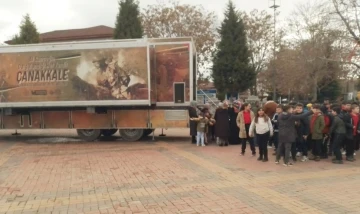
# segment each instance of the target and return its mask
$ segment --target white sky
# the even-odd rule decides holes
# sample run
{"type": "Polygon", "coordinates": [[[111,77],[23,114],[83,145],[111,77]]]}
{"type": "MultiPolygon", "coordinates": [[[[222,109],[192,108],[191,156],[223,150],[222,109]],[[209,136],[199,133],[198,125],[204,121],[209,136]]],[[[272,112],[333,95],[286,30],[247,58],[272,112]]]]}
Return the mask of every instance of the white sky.
{"type": "MultiPolygon", "coordinates": [[[[114,28],[115,18],[118,11],[118,0],[0,0],[0,43],[9,39],[20,30],[18,28],[23,16],[28,12],[35,23],[40,33],[56,30],[92,27],[98,25],[106,25],[114,28]]],[[[203,5],[205,9],[216,12],[221,20],[223,17],[223,12],[228,0],[179,0],[180,3],[203,5]]],[[[269,6],[273,0],[233,0],[238,10],[250,11],[254,9],[272,11],[269,6]]],[[[276,0],[280,6],[279,10],[281,14],[280,20],[285,20],[295,8],[298,3],[305,3],[309,0],[276,0]]],[[[150,4],[154,4],[158,2],[157,0],[140,0],[140,6],[145,7],[150,4]]]]}

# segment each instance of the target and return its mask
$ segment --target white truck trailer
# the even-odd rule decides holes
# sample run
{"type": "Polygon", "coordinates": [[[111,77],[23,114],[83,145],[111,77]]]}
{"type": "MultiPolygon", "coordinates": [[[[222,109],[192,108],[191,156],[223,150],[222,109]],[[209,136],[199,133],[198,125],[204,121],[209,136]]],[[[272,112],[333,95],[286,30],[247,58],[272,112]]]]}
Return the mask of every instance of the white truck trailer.
{"type": "Polygon", "coordinates": [[[124,140],[135,141],[149,134],[156,128],[184,128],[189,126],[188,107],[191,101],[196,99],[196,74],[197,70],[196,51],[192,38],[166,38],[162,39],[139,39],[60,43],[4,46],[0,48],[0,129],[76,129],[80,137],[88,141],[96,140],[102,135],[108,136],[115,134],[118,129],[124,140]]]}

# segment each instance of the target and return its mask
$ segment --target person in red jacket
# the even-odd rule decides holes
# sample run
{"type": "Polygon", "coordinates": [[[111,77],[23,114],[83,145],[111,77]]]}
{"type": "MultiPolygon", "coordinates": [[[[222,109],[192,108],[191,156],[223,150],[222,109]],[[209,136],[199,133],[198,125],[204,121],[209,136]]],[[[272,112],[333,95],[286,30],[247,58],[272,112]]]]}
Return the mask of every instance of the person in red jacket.
{"type": "MultiPolygon", "coordinates": [[[[357,104],[353,104],[351,108],[351,116],[353,123],[353,134],[354,146],[356,152],[357,150],[358,152],[359,148],[360,139],[358,131],[359,121],[359,112],[360,110],[358,105],[357,104]]],[[[355,156],[355,153],[354,154],[355,156]]]]}

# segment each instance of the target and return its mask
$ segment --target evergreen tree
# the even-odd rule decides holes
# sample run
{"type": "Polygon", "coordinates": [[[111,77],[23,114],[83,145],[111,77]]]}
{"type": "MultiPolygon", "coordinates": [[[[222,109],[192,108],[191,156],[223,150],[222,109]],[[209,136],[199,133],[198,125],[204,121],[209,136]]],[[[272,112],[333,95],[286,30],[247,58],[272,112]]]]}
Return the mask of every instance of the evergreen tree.
{"type": "Polygon", "coordinates": [[[26,14],[23,19],[20,26],[20,32],[19,34],[14,36],[12,40],[12,44],[26,44],[39,43],[40,41],[39,33],[38,32],[35,23],[31,21],[29,14],[26,14]]]}
{"type": "Polygon", "coordinates": [[[220,92],[226,92],[234,94],[247,90],[254,84],[256,76],[254,69],[249,64],[249,58],[250,54],[248,50],[245,30],[244,25],[240,17],[235,10],[235,7],[231,0],[230,0],[227,6],[227,9],[225,13],[225,18],[221,25],[219,32],[222,40],[218,44],[217,53],[216,51],[213,62],[213,72],[212,76],[216,87],[220,92]]]}
{"type": "Polygon", "coordinates": [[[319,91],[318,92],[317,100],[320,101],[324,100],[324,98],[328,98],[331,100],[336,100],[341,94],[341,87],[338,80],[334,80],[334,81],[327,85],[319,91]]]}
{"type": "Polygon", "coordinates": [[[114,33],[114,39],[123,39],[138,38],[142,38],[143,34],[143,29],[141,23],[138,3],[133,0],[120,0],[119,3],[119,12],[117,16],[114,33]]]}

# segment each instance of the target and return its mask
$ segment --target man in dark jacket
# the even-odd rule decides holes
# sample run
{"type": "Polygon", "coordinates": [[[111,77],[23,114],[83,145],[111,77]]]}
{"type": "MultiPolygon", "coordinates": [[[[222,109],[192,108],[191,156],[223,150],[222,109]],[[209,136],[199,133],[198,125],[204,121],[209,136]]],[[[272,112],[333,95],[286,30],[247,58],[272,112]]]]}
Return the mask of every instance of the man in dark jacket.
{"type": "Polygon", "coordinates": [[[277,152],[276,157],[276,162],[278,165],[283,150],[285,149],[284,167],[285,166],[293,165],[289,161],[290,152],[292,143],[296,141],[297,134],[296,132],[295,125],[295,121],[305,118],[309,116],[314,113],[312,111],[299,115],[294,115],[293,113],[294,109],[293,106],[288,105],[283,107],[283,113],[280,114],[278,118],[279,132],[279,143],[277,152]]]}
{"type": "Polygon", "coordinates": [[[345,125],[346,131],[345,140],[344,138],[344,143],[346,151],[346,160],[351,162],[355,161],[354,154],[353,135],[353,129],[354,129],[351,116],[350,113],[351,107],[351,103],[349,102],[343,102],[342,105],[342,110],[339,116],[343,121],[345,125]]]}

